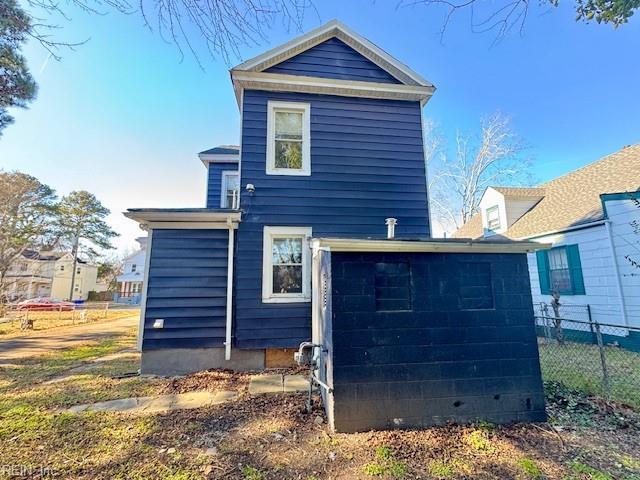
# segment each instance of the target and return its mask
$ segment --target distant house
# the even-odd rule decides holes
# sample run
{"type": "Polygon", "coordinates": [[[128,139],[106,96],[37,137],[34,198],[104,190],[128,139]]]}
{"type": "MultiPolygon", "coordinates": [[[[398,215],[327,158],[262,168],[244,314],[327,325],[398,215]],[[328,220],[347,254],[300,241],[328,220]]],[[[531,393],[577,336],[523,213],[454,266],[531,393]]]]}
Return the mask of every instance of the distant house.
{"type": "Polygon", "coordinates": [[[640,233],[638,226],[640,219],[640,145],[632,145],[584,167],[533,188],[491,187],[486,190],[480,204],[480,212],[453,235],[458,238],[506,238],[552,244],[552,248],[529,254],[529,270],[534,303],[549,302],[552,291],[557,290],[561,296],[561,303],[589,305],[593,319],[603,323],[621,325],[640,326],[640,268],[635,267],[630,260],[640,258],[640,233]]]}
{"type": "Polygon", "coordinates": [[[143,287],[146,258],[146,249],[147,237],[140,237],[135,239],[139,245],[139,249],[124,259],[122,274],[117,277],[118,288],[114,300],[119,303],[140,304],[143,287]]]}
{"type": "MultiPolygon", "coordinates": [[[[52,252],[40,252],[28,249],[24,251],[14,263],[6,276],[6,282],[8,286],[8,296],[10,300],[15,301],[38,297],[49,297],[59,299],[68,300],[71,287],[73,264],[73,258],[70,253],[52,252]]],[[[74,279],[73,300],[87,300],[90,291],[96,291],[97,273],[97,266],[88,263],[79,259],[76,266],[76,272],[74,279]]]]}

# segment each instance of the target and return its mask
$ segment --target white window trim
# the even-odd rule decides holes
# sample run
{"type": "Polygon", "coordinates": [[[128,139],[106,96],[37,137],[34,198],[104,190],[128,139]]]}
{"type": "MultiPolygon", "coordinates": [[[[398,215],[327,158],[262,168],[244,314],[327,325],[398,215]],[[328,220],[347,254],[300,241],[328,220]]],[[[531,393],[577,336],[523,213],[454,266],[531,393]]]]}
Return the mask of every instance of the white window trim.
{"type": "MultiPolygon", "coordinates": [[[[239,180],[239,176],[239,171],[235,170],[225,170],[221,172],[221,183],[220,206],[222,208],[233,208],[233,204],[231,207],[225,207],[227,184],[228,177],[233,176],[237,176],[239,180]]],[[[240,188],[238,188],[238,196],[236,201],[239,206],[239,192],[240,188]]],[[[239,182],[238,180],[238,186],[239,182]]]]}
{"type": "Polygon", "coordinates": [[[312,227],[277,227],[265,226],[263,232],[263,261],[262,284],[262,299],[263,303],[288,303],[311,302],[311,252],[309,246],[309,240],[312,234],[312,227]],[[302,270],[303,284],[302,293],[273,294],[273,274],[272,253],[273,239],[276,238],[288,237],[289,236],[304,236],[302,248],[302,270]]]}
{"type": "Polygon", "coordinates": [[[269,101],[268,103],[267,124],[267,150],[266,175],[311,176],[310,144],[311,140],[310,133],[310,103],[269,101]],[[303,113],[302,128],[302,169],[275,168],[275,116],[276,110],[291,110],[298,111],[303,113]]]}
{"type": "Polygon", "coordinates": [[[497,234],[502,228],[502,218],[501,211],[499,205],[492,205],[485,210],[486,222],[486,229],[489,235],[497,234]],[[489,214],[491,210],[497,212],[497,216],[498,224],[497,228],[493,229],[490,226],[490,221],[489,214]]]}

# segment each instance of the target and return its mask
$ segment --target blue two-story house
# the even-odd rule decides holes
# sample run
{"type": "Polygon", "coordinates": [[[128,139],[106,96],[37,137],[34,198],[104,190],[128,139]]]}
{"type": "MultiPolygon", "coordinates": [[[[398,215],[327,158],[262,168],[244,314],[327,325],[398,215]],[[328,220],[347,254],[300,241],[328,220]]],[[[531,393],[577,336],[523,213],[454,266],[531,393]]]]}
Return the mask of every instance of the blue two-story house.
{"type": "Polygon", "coordinates": [[[221,146],[200,153],[200,158],[208,169],[208,192],[206,209],[130,209],[125,215],[141,223],[149,232],[147,272],[140,335],[144,371],[166,370],[177,371],[215,367],[254,368],[265,367],[265,349],[295,348],[311,335],[310,237],[385,238],[385,217],[397,218],[396,237],[405,239],[430,236],[421,110],[434,93],[434,86],[415,72],[338,21],[333,21],[233,68],[230,73],[241,116],[240,146],[221,146]]]}
{"type": "Polygon", "coordinates": [[[178,374],[211,368],[254,369],[280,365],[300,343],[311,339],[323,345],[320,372],[323,384],[332,386],[325,393],[325,404],[332,427],[344,431],[391,426],[419,426],[452,420],[469,421],[480,415],[492,421],[545,418],[526,257],[532,246],[499,241],[431,240],[423,138],[422,109],[436,90],[432,84],[375,45],[336,20],[231,69],[231,78],[241,117],[240,146],[224,145],[199,153],[208,171],[207,207],[190,209],[131,209],[125,214],[149,231],[139,339],[143,373],[178,374]]]}

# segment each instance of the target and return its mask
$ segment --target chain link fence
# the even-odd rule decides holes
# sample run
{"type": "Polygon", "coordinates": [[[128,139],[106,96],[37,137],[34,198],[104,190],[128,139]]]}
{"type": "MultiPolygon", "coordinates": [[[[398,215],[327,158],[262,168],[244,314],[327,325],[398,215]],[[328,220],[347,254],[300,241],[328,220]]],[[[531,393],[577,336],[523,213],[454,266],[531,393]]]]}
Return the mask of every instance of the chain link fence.
{"type": "Polygon", "coordinates": [[[553,381],[561,383],[568,387],[640,408],[640,328],[598,323],[591,318],[589,305],[563,305],[561,315],[548,304],[540,304],[536,319],[542,373],[544,381],[553,381]]]}

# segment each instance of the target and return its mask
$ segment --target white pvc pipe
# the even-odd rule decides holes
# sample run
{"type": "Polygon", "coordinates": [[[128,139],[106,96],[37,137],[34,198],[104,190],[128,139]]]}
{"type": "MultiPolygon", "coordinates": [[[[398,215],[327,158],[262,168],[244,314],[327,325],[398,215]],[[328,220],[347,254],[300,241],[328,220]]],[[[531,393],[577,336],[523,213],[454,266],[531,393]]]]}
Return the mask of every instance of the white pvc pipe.
{"type": "Polygon", "coordinates": [[[149,282],[149,275],[151,256],[151,252],[153,240],[153,229],[149,228],[148,233],[146,247],[145,260],[142,295],[141,296],[141,304],[137,347],[138,351],[142,350],[143,339],[145,322],[147,298],[149,282]]]}
{"type": "Polygon", "coordinates": [[[227,285],[226,314],[226,325],[225,348],[225,360],[231,360],[232,331],[232,317],[233,281],[233,266],[234,244],[234,230],[233,225],[229,224],[228,249],[228,262],[227,285]]]}

